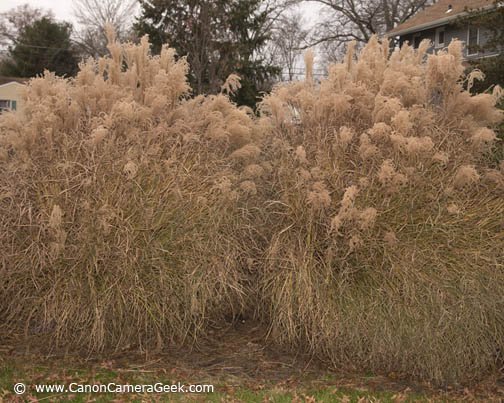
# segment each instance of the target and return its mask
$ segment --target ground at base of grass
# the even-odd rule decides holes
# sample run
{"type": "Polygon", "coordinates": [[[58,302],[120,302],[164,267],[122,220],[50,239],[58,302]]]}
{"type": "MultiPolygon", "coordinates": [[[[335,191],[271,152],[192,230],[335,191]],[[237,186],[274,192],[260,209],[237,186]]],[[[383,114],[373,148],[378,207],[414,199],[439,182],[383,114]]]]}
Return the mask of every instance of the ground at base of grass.
{"type": "Polygon", "coordinates": [[[362,375],[341,371],[335,371],[303,354],[293,355],[264,343],[265,329],[253,322],[245,322],[234,326],[215,330],[213,337],[194,349],[184,351],[167,348],[160,352],[142,354],[131,351],[84,358],[67,354],[63,351],[47,351],[43,346],[47,345],[41,338],[21,341],[20,335],[4,333],[0,339],[0,402],[75,401],[79,402],[174,401],[223,402],[388,402],[469,401],[504,402],[504,381],[496,375],[476,385],[435,389],[431,385],[404,381],[398,373],[381,376],[370,374],[362,375]],[[214,393],[71,393],[44,393],[35,391],[35,385],[68,385],[80,385],[152,385],[158,383],[166,385],[213,385],[214,393]],[[20,382],[28,385],[26,393],[19,395],[14,394],[14,385],[20,382]]]}

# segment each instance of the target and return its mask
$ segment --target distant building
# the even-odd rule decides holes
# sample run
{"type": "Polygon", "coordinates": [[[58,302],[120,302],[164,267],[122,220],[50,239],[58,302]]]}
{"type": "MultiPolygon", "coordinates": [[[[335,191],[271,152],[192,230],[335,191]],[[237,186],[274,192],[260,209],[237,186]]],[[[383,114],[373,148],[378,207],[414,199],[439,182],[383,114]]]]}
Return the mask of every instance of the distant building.
{"type": "Polygon", "coordinates": [[[0,76],[0,114],[4,111],[13,110],[21,111],[23,107],[23,97],[22,95],[25,87],[24,83],[28,80],[24,79],[0,76]]]}
{"type": "Polygon", "coordinates": [[[438,2],[422,10],[387,33],[386,37],[399,37],[399,45],[407,42],[417,48],[422,40],[427,39],[434,45],[429,49],[430,53],[448,46],[453,39],[459,39],[465,43],[464,57],[468,60],[472,60],[487,57],[495,56],[501,53],[503,49],[497,50],[482,50],[489,37],[489,29],[468,24],[460,24],[460,18],[468,15],[470,11],[491,12],[496,9],[495,0],[439,0],[438,2]]]}

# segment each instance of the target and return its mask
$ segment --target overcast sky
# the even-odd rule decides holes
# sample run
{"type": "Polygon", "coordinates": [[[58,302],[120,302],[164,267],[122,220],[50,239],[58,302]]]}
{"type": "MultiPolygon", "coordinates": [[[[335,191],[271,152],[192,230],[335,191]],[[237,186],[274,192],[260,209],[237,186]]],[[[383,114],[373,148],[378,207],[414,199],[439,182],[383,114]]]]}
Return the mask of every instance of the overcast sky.
{"type": "MultiPolygon", "coordinates": [[[[51,10],[53,12],[57,19],[69,21],[75,24],[75,20],[72,14],[74,0],[0,0],[0,12],[3,12],[23,4],[28,4],[35,8],[42,8],[51,10]]],[[[316,18],[318,11],[320,7],[312,3],[307,3],[302,6],[303,12],[303,17],[308,20],[312,20],[316,18]]]]}
{"type": "MultiPolygon", "coordinates": [[[[76,26],[76,21],[73,15],[73,10],[74,0],[0,0],[0,13],[24,4],[28,4],[34,8],[39,8],[51,10],[57,19],[71,22],[76,26]]],[[[300,7],[304,21],[308,27],[314,24],[317,19],[320,12],[320,6],[310,2],[306,2],[300,6],[300,7]]]]}
{"type": "Polygon", "coordinates": [[[74,17],[73,19],[72,12],[73,0],[61,0],[57,1],[53,0],[0,0],[0,12],[3,12],[23,4],[28,4],[35,8],[42,8],[51,10],[53,12],[57,19],[60,19],[69,21],[74,22],[74,17]]]}

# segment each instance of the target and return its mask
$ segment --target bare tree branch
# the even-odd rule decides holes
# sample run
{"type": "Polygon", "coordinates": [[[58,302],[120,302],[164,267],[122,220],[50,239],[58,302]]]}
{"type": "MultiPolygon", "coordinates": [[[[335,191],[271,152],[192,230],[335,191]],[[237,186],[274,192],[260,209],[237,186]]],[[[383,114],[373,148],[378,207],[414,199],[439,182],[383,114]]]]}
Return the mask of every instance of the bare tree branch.
{"type": "Polygon", "coordinates": [[[282,67],[283,74],[288,80],[292,81],[304,47],[308,34],[308,30],[304,28],[303,18],[300,12],[291,13],[285,12],[275,22],[272,35],[270,52],[274,57],[273,63],[282,67]]]}
{"type": "Polygon", "coordinates": [[[107,54],[107,43],[105,27],[108,23],[114,26],[118,38],[123,40],[128,38],[133,16],[138,5],[137,0],[75,0],[74,14],[81,28],[76,35],[76,41],[84,54],[95,57],[107,54]]]}
{"type": "Polygon", "coordinates": [[[322,18],[315,29],[309,42],[311,46],[332,41],[338,42],[336,47],[340,47],[350,40],[355,40],[359,42],[367,42],[373,34],[381,35],[413,15],[421,9],[436,1],[432,0],[306,0],[323,6],[321,14],[322,18]]]}
{"type": "Polygon", "coordinates": [[[355,41],[362,44],[368,41],[372,35],[382,35],[423,8],[435,2],[435,0],[304,0],[305,3],[318,4],[320,7],[319,18],[301,49],[305,49],[315,46],[319,47],[322,58],[319,62],[323,66],[341,59],[346,44],[350,41],[355,41]]]}

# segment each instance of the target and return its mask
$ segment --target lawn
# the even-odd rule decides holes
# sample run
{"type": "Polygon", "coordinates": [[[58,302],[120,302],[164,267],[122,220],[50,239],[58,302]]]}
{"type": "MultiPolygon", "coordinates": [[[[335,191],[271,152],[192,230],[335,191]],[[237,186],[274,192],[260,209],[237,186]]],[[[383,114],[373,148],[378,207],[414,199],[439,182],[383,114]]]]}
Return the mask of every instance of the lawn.
{"type": "Polygon", "coordinates": [[[88,367],[65,367],[62,362],[54,361],[51,366],[43,365],[33,367],[10,360],[1,370],[0,379],[1,396],[7,401],[64,401],[71,400],[79,402],[94,401],[98,402],[129,401],[185,401],[189,400],[194,401],[217,402],[226,401],[261,402],[269,401],[276,402],[306,401],[376,402],[398,402],[429,401],[433,398],[425,393],[414,393],[406,387],[403,391],[380,391],[364,386],[366,382],[376,381],[375,377],[367,377],[360,386],[336,386],[340,381],[330,374],[319,379],[303,381],[298,379],[294,379],[277,382],[256,382],[251,379],[231,378],[227,380],[207,378],[197,380],[198,383],[213,384],[215,389],[214,393],[200,394],[118,394],[108,393],[104,394],[76,393],[38,393],[30,390],[22,396],[16,396],[12,390],[14,384],[22,382],[29,386],[38,383],[68,385],[73,382],[80,384],[107,384],[112,382],[116,384],[152,384],[159,382],[166,384],[175,384],[185,378],[190,384],[186,373],[180,373],[175,370],[168,372],[163,370],[155,371],[136,369],[116,368],[110,369],[106,368],[107,364],[88,367]]]}
{"type": "MultiPolygon", "coordinates": [[[[28,392],[22,396],[16,396],[12,391],[12,386],[18,382],[23,382],[28,385],[38,383],[68,384],[75,382],[81,384],[107,384],[111,382],[125,384],[149,384],[159,382],[166,384],[177,383],[183,375],[177,375],[176,370],[172,373],[155,372],[146,372],[142,370],[109,369],[96,367],[90,368],[58,368],[45,366],[29,367],[11,362],[5,366],[0,374],[0,384],[1,396],[7,401],[66,401],[70,400],[80,402],[94,401],[98,402],[129,401],[135,402],[150,401],[201,401],[210,402],[233,401],[256,402],[326,401],[357,402],[378,401],[382,402],[429,401],[426,395],[388,391],[378,391],[368,390],[364,387],[338,387],[330,384],[337,382],[329,376],[317,382],[296,382],[292,385],[287,382],[258,384],[248,381],[235,379],[224,383],[218,380],[214,384],[215,392],[206,394],[118,394],[108,393],[104,394],[74,393],[46,393],[28,392]]],[[[204,383],[213,382],[210,379],[196,381],[204,383]]]]}
{"type": "Polygon", "coordinates": [[[23,339],[22,335],[4,334],[0,338],[0,402],[45,401],[110,402],[137,401],[268,402],[380,402],[477,401],[500,401],[504,396],[504,385],[494,376],[482,383],[474,385],[437,389],[426,383],[416,383],[409,381],[399,374],[357,374],[347,370],[335,370],[305,354],[291,355],[275,346],[263,342],[265,329],[255,323],[251,322],[215,330],[213,338],[205,341],[195,348],[185,350],[165,348],[161,351],[140,353],[130,350],[90,357],[69,354],[64,351],[46,350],[47,344],[43,337],[23,339]],[[149,385],[159,383],[171,385],[179,382],[187,386],[191,384],[214,385],[214,393],[167,393],[163,394],[151,393],[124,394],[108,393],[37,393],[34,385],[69,385],[73,383],[80,385],[105,385],[112,383],[119,385],[149,385]],[[16,395],[13,390],[14,385],[20,382],[30,386],[24,395],[16,395]]]}

